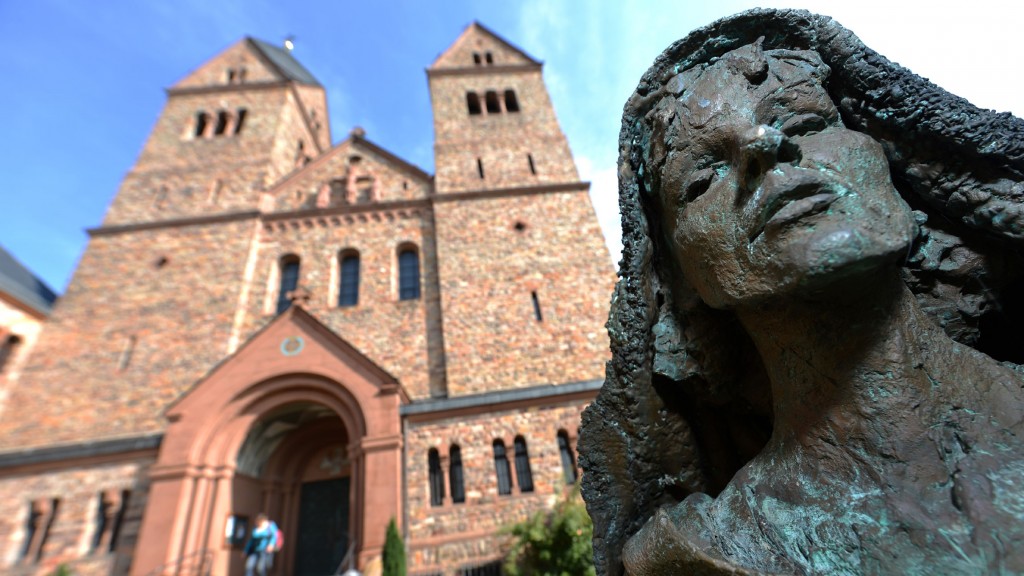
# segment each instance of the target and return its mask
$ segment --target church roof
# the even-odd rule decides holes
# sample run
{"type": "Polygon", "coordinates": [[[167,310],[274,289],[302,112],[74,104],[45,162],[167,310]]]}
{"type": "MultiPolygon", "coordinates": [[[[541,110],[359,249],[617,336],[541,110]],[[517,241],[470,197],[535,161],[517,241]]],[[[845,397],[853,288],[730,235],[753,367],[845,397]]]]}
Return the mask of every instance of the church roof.
{"type": "Polygon", "coordinates": [[[47,285],[19,262],[8,252],[0,246],[0,292],[8,295],[23,304],[44,315],[48,315],[57,296],[47,285]]]}
{"type": "Polygon", "coordinates": [[[297,60],[291,54],[288,50],[251,37],[246,38],[286,78],[300,83],[321,86],[318,80],[297,60]]]}

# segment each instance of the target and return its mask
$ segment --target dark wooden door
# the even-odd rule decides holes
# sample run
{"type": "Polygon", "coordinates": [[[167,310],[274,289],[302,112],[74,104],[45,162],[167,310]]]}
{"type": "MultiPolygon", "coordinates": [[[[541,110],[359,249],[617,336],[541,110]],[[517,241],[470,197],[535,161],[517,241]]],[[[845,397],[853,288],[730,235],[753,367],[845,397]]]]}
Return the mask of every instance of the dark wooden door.
{"type": "Polygon", "coordinates": [[[349,542],[348,528],[349,524],[349,495],[350,479],[347,477],[336,479],[305,483],[301,488],[298,532],[296,541],[295,576],[327,576],[335,573],[344,558],[349,542]]]}

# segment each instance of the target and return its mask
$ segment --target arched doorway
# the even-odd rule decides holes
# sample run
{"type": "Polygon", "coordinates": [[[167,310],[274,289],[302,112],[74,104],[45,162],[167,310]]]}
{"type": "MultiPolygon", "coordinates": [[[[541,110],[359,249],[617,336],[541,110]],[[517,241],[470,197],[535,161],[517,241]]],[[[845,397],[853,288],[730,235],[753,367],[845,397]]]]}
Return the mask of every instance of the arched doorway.
{"type": "Polygon", "coordinates": [[[299,556],[316,555],[325,566],[352,549],[359,570],[382,554],[387,522],[392,518],[401,519],[401,428],[398,408],[407,399],[396,379],[296,305],[273,321],[172,405],[165,414],[168,423],[156,464],[149,470],[150,489],[131,569],[132,576],[145,576],[154,570],[188,558],[210,557],[214,574],[239,575],[245,571],[242,545],[257,514],[265,512],[281,525],[286,545],[275,561],[277,574],[334,573],[336,565],[323,573],[320,567],[298,563],[299,556]]]}
{"type": "Polygon", "coordinates": [[[280,407],[253,424],[238,453],[233,507],[241,517],[255,517],[252,502],[260,501],[260,510],[267,513],[285,533],[285,543],[275,562],[285,573],[297,576],[319,576],[336,573],[344,561],[352,560],[358,535],[353,474],[355,466],[352,456],[355,449],[343,422],[326,407],[308,402],[299,402],[280,407]]]}

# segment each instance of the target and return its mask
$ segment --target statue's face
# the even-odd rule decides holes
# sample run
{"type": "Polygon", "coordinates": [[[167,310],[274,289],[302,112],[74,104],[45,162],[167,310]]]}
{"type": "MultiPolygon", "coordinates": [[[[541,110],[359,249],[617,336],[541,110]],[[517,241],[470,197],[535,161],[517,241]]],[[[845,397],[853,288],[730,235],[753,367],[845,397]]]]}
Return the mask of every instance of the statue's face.
{"type": "Polygon", "coordinates": [[[894,190],[881,145],[869,136],[845,128],[822,82],[828,71],[814,52],[769,51],[764,58],[757,47],[750,46],[731,52],[704,70],[686,71],[668,85],[681,96],[664,98],[652,113],[656,126],[652,140],[665,142],[665,162],[661,168],[660,193],[673,252],[688,280],[708,304],[721,309],[752,305],[774,297],[816,292],[852,275],[871,271],[903,257],[912,239],[913,223],[909,208],[894,190]]]}

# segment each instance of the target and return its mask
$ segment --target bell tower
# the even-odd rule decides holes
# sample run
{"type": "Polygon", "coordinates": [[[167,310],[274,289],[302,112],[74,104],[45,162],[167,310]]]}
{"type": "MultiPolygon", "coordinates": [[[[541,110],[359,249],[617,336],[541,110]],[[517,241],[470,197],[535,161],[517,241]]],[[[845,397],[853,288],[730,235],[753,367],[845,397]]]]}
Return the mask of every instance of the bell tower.
{"type": "Polygon", "coordinates": [[[133,169],[128,173],[104,221],[105,226],[172,220],[222,213],[256,210],[262,189],[331,147],[324,87],[284,48],[246,37],[208,61],[167,90],[168,100],[133,169]]]}
{"type": "Polygon", "coordinates": [[[542,77],[542,64],[475,21],[427,70],[434,117],[435,143],[435,191],[434,204],[448,396],[476,394],[504,389],[568,383],[601,378],[608,345],[603,326],[614,279],[611,263],[588,193],[590,184],[580,181],[566,138],[561,130],[542,77]]]}

